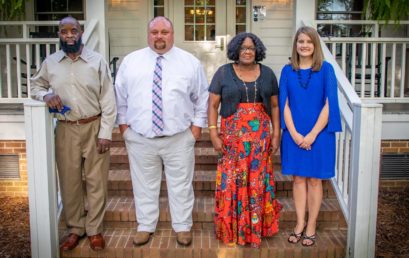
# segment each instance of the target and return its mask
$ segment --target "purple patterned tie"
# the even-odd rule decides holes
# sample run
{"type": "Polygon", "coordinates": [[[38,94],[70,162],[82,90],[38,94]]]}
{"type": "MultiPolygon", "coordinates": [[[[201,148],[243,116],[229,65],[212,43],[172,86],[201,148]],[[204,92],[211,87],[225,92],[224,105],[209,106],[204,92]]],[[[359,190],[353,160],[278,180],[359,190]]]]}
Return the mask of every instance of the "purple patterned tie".
{"type": "Polygon", "coordinates": [[[164,125],[163,126],[162,103],[162,70],[161,61],[163,58],[163,56],[158,56],[156,60],[156,61],[153,78],[152,97],[152,117],[153,129],[154,133],[158,136],[161,136],[163,131],[164,125]]]}

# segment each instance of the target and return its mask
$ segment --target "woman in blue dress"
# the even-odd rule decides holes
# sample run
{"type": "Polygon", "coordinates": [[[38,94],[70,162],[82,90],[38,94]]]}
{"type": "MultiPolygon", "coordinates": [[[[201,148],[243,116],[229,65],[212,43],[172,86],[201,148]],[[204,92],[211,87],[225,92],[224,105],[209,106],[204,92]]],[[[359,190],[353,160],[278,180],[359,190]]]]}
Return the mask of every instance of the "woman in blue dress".
{"type": "Polygon", "coordinates": [[[280,79],[279,90],[279,101],[281,116],[281,125],[283,132],[281,145],[282,175],[293,175],[293,195],[297,217],[297,224],[289,238],[289,242],[295,244],[300,241],[305,246],[311,246],[315,244],[316,228],[316,223],[322,200],[322,179],[327,179],[333,177],[335,173],[335,132],[341,131],[341,124],[337,93],[337,82],[333,68],[328,62],[324,61],[318,33],[312,27],[301,27],[296,33],[294,38],[291,62],[283,68],[280,79]],[[308,222],[305,221],[305,215],[308,207],[308,222]]]}

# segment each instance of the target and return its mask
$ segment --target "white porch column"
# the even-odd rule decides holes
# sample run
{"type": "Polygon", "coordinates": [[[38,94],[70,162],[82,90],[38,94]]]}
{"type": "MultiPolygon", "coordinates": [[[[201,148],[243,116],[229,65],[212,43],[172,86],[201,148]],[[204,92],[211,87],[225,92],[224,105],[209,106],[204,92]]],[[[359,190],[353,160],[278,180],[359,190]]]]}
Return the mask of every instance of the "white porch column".
{"type": "Polygon", "coordinates": [[[350,220],[348,224],[348,236],[347,257],[371,258],[375,256],[375,246],[378,194],[380,167],[381,133],[382,123],[382,104],[363,104],[354,104],[353,109],[354,116],[353,121],[353,134],[351,158],[352,172],[350,182],[350,220]]]}
{"type": "Polygon", "coordinates": [[[54,130],[52,118],[45,103],[32,100],[28,100],[24,105],[25,124],[26,132],[26,149],[29,198],[30,222],[31,250],[31,254],[33,258],[52,258],[59,257],[57,218],[57,187],[55,162],[54,139],[54,130]]]}
{"type": "Polygon", "coordinates": [[[101,54],[102,54],[106,61],[109,62],[109,48],[108,29],[106,17],[107,10],[108,4],[106,0],[86,0],[85,7],[86,11],[85,16],[86,21],[88,22],[92,19],[98,20],[96,31],[93,33],[96,33],[99,40],[98,49],[95,49],[101,54]]]}
{"type": "Polygon", "coordinates": [[[299,27],[303,26],[302,21],[308,26],[313,26],[314,24],[315,17],[316,13],[316,1],[314,0],[294,0],[295,7],[295,11],[294,20],[295,28],[294,26],[295,32],[299,27]]]}

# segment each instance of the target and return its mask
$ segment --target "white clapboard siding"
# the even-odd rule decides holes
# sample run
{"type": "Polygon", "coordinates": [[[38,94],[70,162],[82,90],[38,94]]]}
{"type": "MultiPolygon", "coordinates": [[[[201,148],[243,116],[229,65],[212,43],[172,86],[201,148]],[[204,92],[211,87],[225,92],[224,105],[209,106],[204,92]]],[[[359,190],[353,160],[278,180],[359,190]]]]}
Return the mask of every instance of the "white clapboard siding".
{"type": "Polygon", "coordinates": [[[294,9],[293,0],[286,4],[281,4],[273,0],[268,1],[262,1],[262,4],[267,8],[267,15],[263,21],[255,22],[253,24],[254,32],[261,38],[267,49],[267,54],[266,59],[262,62],[267,66],[271,67],[277,76],[279,78],[283,65],[288,63],[288,58],[291,54],[292,39],[294,31],[294,23],[293,19],[294,9]]]}
{"type": "Polygon", "coordinates": [[[283,38],[287,39],[292,37],[293,35],[293,29],[285,28],[271,28],[267,29],[263,29],[263,33],[262,37],[267,37],[265,38],[272,37],[279,38],[283,38]]]}
{"type": "Polygon", "coordinates": [[[149,20],[148,5],[151,1],[139,0],[124,0],[118,1],[114,4],[110,1],[108,11],[108,26],[110,46],[110,60],[114,57],[119,57],[120,59],[118,64],[122,61],[123,57],[134,50],[142,48],[147,45],[146,31],[147,25],[147,21],[149,20]]]}

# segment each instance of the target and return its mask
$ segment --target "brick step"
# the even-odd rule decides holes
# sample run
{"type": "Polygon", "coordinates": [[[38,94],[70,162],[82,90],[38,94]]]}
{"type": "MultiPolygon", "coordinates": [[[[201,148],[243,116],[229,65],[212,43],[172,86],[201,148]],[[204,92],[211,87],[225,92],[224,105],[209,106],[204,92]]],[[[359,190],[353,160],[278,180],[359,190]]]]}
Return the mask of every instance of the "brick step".
{"type": "MultiPolygon", "coordinates": [[[[213,147],[195,147],[195,169],[203,169],[203,167],[211,169],[215,169],[217,162],[218,154],[213,147]]],[[[112,147],[110,151],[111,157],[111,169],[124,169],[129,168],[129,163],[127,151],[125,147],[112,147]]],[[[273,156],[273,163],[278,166],[280,163],[280,158],[278,154],[273,156]]]]}
{"type": "MultiPolygon", "coordinates": [[[[109,196],[124,196],[133,197],[131,177],[129,170],[109,170],[108,190],[109,196]]],[[[214,196],[215,186],[215,180],[216,174],[215,170],[196,170],[193,181],[193,185],[195,192],[195,196],[214,196]]],[[[292,197],[292,188],[293,188],[291,176],[283,176],[277,168],[275,172],[276,192],[276,196],[281,197],[292,197]]],[[[329,180],[323,180],[323,198],[335,198],[335,194],[329,180]]],[[[162,174],[161,196],[167,196],[166,179],[162,174]]]]}
{"type": "Polygon", "coordinates": [[[132,228],[106,228],[103,233],[106,243],[106,248],[98,253],[89,248],[89,242],[87,238],[83,238],[75,249],[71,251],[64,251],[60,253],[61,257],[79,257],[140,258],[145,257],[188,258],[192,257],[196,258],[233,257],[270,258],[303,257],[338,258],[345,257],[346,253],[346,246],[347,232],[344,230],[318,230],[316,244],[312,247],[304,247],[300,244],[295,245],[287,242],[291,230],[282,230],[273,237],[263,238],[260,249],[252,248],[248,246],[243,247],[239,246],[227,245],[215,239],[213,230],[192,229],[193,237],[192,244],[187,247],[179,245],[176,241],[176,235],[171,229],[157,229],[149,242],[143,246],[133,247],[133,240],[136,230],[132,228]]]}
{"type": "MultiPolygon", "coordinates": [[[[105,225],[113,227],[136,227],[136,219],[134,201],[133,197],[109,197],[104,220],[105,225]]],[[[317,222],[320,229],[332,229],[345,228],[346,226],[342,213],[338,204],[337,199],[324,199],[322,203],[319,216],[317,222]]],[[[196,196],[192,215],[195,228],[204,229],[209,228],[213,228],[214,204],[214,198],[205,196],[196,196]]],[[[280,226],[286,229],[291,229],[294,227],[296,220],[296,216],[294,204],[292,198],[287,198],[279,197],[278,199],[283,206],[280,219],[280,226]]],[[[170,222],[171,218],[167,197],[159,197],[160,208],[159,223],[158,227],[163,228],[171,228],[170,222]]]]}

